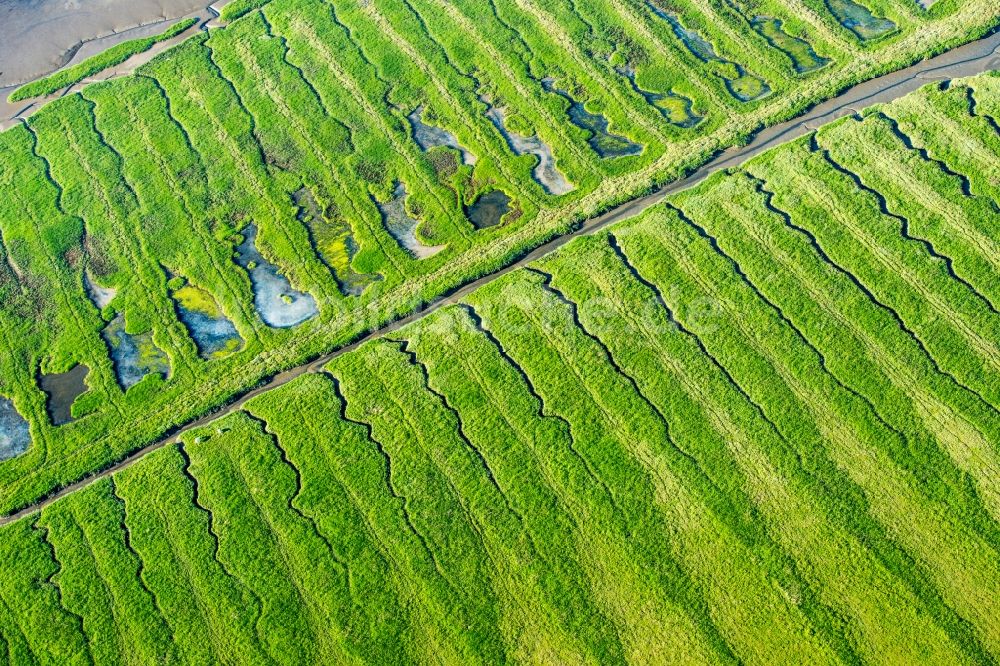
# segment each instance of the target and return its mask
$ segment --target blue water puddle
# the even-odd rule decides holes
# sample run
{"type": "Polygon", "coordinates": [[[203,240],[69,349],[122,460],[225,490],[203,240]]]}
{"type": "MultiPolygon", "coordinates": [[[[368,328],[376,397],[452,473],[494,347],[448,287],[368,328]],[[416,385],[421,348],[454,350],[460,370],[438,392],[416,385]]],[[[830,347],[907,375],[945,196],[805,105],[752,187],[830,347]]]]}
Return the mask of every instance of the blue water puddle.
{"type": "Polygon", "coordinates": [[[472,165],[476,164],[476,157],[460,144],[456,136],[447,130],[437,126],[423,122],[424,106],[419,106],[407,116],[411,125],[413,138],[423,151],[427,151],[436,147],[449,147],[461,152],[463,164],[472,165]]]}
{"type": "Polygon", "coordinates": [[[28,423],[17,411],[12,401],[0,396],[0,460],[7,460],[23,453],[27,450],[31,443],[30,428],[28,423]]]}
{"type": "Polygon", "coordinates": [[[165,378],[169,375],[169,360],[166,354],[156,346],[151,333],[131,334],[125,331],[125,317],[119,313],[102,331],[102,336],[107,343],[118,383],[125,390],[137,384],[147,375],[157,374],[165,378]]]}
{"type": "Polygon", "coordinates": [[[254,292],[254,305],[264,323],[274,328],[290,328],[316,316],[319,308],[310,294],[293,289],[287,279],[280,272],[277,266],[269,262],[261,255],[256,246],[257,227],[249,224],[242,232],[244,240],[237,248],[237,263],[248,271],[254,292]]]}
{"type": "Polygon", "coordinates": [[[865,41],[878,38],[895,30],[897,25],[889,19],[877,17],[866,7],[853,0],[825,0],[827,7],[842,25],[853,32],[860,40],[865,41]]]}
{"type": "Polygon", "coordinates": [[[727,89],[732,96],[743,102],[756,100],[770,94],[771,90],[766,82],[750,73],[740,64],[721,57],[717,54],[712,44],[694,30],[686,28],[677,16],[651,2],[646,4],[654,14],[669,23],[675,35],[695,57],[705,63],[716,63],[732,70],[732,76],[716,72],[724,81],[727,89]]]}
{"type": "Polygon", "coordinates": [[[422,259],[432,256],[444,249],[445,245],[431,246],[424,245],[417,237],[416,232],[419,222],[406,211],[405,203],[408,195],[404,183],[397,182],[391,199],[387,202],[375,202],[381,214],[385,228],[388,232],[413,258],[422,259]]]}
{"type": "Polygon", "coordinates": [[[487,116],[504,138],[512,151],[517,155],[531,154],[537,157],[538,161],[532,172],[533,177],[548,194],[561,195],[573,191],[574,187],[556,167],[555,159],[550,147],[536,135],[526,137],[508,130],[505,123],[505,111],[501,108],[488,105],[487,116]]]}
{"type": "Polygon", "coordinates": [[[547,78],[542,80],[543,88],[547,91],[560,95],[570,103],[568,114],[570,121],[576,126],[589,132],[588,142],[592,149],[603,159],[611,159],[641,154],[643,146],[632,141],[625,137],[611,133],[608,129],[609,121],[602,115],[587,111],[584,104],[573,97],[566,90],[556,87],[553,79],[547,78]]]}

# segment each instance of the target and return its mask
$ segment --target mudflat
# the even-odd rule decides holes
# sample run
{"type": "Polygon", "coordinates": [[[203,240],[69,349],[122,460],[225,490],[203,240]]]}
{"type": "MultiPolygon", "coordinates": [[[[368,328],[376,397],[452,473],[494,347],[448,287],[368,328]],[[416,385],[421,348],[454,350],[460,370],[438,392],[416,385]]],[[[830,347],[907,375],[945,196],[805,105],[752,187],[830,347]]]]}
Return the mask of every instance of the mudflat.
{"type": "Polygon", "coordinates": [[[78,57],[86,57],[124,40],[160,32],[164,27],[164,22],[185,16],[210,4],[205,0],[0,0],[0,88],[31,81],[64,66],[78,57]]]}

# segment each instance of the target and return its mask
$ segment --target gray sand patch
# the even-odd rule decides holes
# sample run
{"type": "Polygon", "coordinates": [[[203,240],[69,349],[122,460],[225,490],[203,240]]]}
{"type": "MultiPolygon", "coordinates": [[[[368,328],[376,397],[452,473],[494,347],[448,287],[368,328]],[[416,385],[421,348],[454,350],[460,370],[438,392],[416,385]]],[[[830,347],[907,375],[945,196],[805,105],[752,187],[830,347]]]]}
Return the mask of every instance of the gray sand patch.
{"type": "Polygon", "coordinates": [[[0,0],[0,87],[27,82],[43,76],[76,60],[106,49],[124,40],[160,33],[165,27],[164,21],[183,17],[207,6],[206,0],[0,0]]]}

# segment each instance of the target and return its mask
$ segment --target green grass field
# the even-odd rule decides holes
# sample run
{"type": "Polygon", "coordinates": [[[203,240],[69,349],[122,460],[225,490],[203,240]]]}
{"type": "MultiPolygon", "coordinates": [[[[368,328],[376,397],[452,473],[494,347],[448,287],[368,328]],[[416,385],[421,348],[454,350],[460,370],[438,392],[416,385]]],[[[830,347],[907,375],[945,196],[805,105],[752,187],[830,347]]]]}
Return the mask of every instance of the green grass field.
{"type": "MultiPolygon", "coordinates": [[[[0,511],[8,512],[111,464],[278,373],[335,348],[521,255],[586,217],[676,177],[765,125],[786,119],[850,84],[984,34],[998,23],[992,0],[940,0],[927,12],[911,0],[862,0],[876,21],[859,33],[838,21],[858,3],[793,0],[715,2],[680,0],[652,5],[636,0],[375,0],[371,1],[253,0],[227,5],[228,26],[192,37],[128,76],[95,85],[49,104],[20,125],[0,135],[0,383],[0,405],[29,423],[30,447],[0,462],[0,511]],[[69,394],[74,422],[52,426],[41,382],[80,365],[87,368],[83,395],[69,394]],[[515,154],[501,130],[546,144],[571,192],[553,197],[537,179],[535,154],[515,154]],[[467,153],[443,146],[421,148],[409,117],[420,108],[422,123],[447,132],[467,153]],[[470,223],[471,207],[499,191],[511,200],[484,229],[470,223]],[[235,260],[254,233],[257,255],[235,260]],[[503,110],[502,129],[488,112],[503,110]]],[[[996,301],[980,278],[996,258],[979,228],[939,241],[941,252],[969,250],[968,260],[954,271],[996,301]]],[[[972,320],[936,343],[949,348],[990,333],[972,320]]],[[[876,119],[870,129],[888,141],[893,128],[876,119]]],[[[911,177],[943,179],[917,164],[911,177]]],[[[950,290],[935,307],[954,306],[950,290]]],[[[975,360],[953,360],[967,374],[975,360]]],[[[937,218],[913,222],[939,230],[937,218]]],[[[970,174],[976,188],[996,187],[970,174]]]]}
{"type": "Polygon", "coordinates": [[[810,663],[992,664],[1000,660],[1000,394],[996,235],[1000,76],[992,74],[930,87],[765,153],[738,170],[721,173],[633,219],[581,239],[382,339],[371,341],[223,418],[0,531],[0,644],[10,663],[810,663]]]}

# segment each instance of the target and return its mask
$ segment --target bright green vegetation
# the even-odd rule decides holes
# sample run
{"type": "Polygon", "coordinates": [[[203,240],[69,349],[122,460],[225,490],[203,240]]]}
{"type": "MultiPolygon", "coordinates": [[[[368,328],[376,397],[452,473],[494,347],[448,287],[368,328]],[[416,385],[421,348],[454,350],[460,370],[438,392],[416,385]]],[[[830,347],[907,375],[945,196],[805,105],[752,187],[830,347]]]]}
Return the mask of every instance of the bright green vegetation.
{"type": "Polygon", "coordinates": [[[37,97],[44,97],[69,87],[89,77],[122,63],[133,56],[147,51],[158,43],[171,39],[187,30],[197,22],[197,18],[188,18],[177,22],[159,35],[129,40],[116,45],[99,54],[86,59],[76,65],[69,67],[20,87],[9,96],[11,103],[37,97]]]}
{"type": "Polygon", "coordinates": [[[672,179],[765,125],[790,116],[856,81],[982,34],[998,22],[992,0],[942,0],[926,13],[907,0],[862,0],[877,15],[890,17],[899,29],[876,42],[863,43],[818,0],[768,0],[756,6],[675,0],[668,9],[700,41],[694,50],[647,3],[636,0],[406,0],[274,0],[224,27],[194,36],[128,75],[54,101],[0,137],[0,272],[0,391],[31,424],[32,445],[24,454],[0,463],[0,511],[29,504],[54,489],[89,475],[252,388],[263,379],[350,342],[361,334],[504,264],[596,212],[672,179]],[[127,389],[117,377],[101,332],[118,315],[168,357],[170,372],[151,372],[127,389]],[[90,369],[79,419],[56,428],[47,420],[36,376],[66,371],[79,363],[90,369]],[[507,130],[543,141],[572,192],[552,197],[535,178],[536,154],[515,155],[486,110],[501,107],[507,130]],[[780,30],[832,62],[805,75],[750,22],[757,13],[782,21],[780,30]],[[253,268],[237,262],[236,251],[250,234],[278,290],[255,300],[253,268]],[[420,107],[424,121],[449,132],[474,160],[445,145],[422,151],[407,117],[420,107]],[[491,191],[510,199],[500,224],[477,230],[465,212],[491,191]],[[399,190],[413,243],[437,251],[411,252],[389,233],[383,213],[399,190]],[[768,95],[743,103],[730,93],[738,70],[767,86],[768,95]],[[88,281],[114,298],[96,306],[84,286],[88,281]],[[645,94],[681,100],[664,114],[645,94]],[[628,155],[604,159],[595,151],[616,147],[628,155]],[[706,62],[695,53],[707,47],[719,58],[706,62]],[[262,300],[279,314],[261,316],[262,300]],[[198,314],[209,331],[200,340],[198,314]]]}
{"type": "Polygon", "coordinates": [[[0,640],[16,663],[114,663],[127,654],[142,662],[227,663],[833,663],[988,664],[1000,659],[1000,320],[997,310],[996,193],[1000,131],[983,109],[1000,109],[1000,75],[985,76],[930,88],[778,148],[593,236],[580,238],[542,260],[491,282],[468,297],[251,401],[234,413],[0,531],[0,640]]]}

